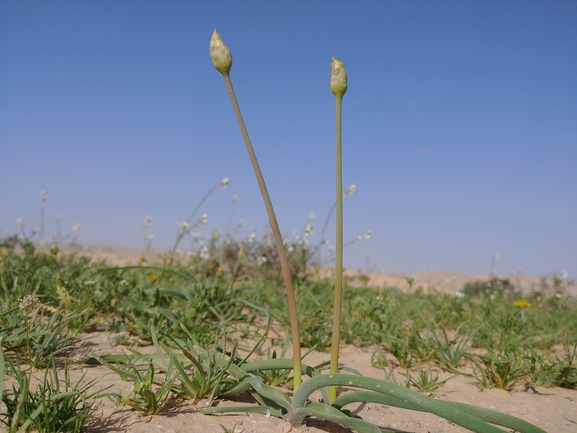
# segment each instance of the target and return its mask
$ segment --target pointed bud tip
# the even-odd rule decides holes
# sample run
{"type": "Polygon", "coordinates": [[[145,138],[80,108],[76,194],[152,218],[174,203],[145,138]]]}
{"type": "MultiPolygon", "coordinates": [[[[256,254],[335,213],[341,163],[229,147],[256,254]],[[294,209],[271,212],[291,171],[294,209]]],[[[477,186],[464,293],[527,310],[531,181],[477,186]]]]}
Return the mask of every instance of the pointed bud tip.
{"type": "Polygon", "coordinates": [[[331,67],[330,88],[332,92],[335,96],[342,96],[346,93],[347,89],[347,75],[346,70],[343,63],[339,60],[333,57],[332,60],[331,67]]]}
{"type": "Polygon", "coordinates": [[[219,72],[224,73],[228,73],[232,66],[232,57],[231,53],[229,49],[224,43],[222,39],[216,29],[213,32],[212,37],[210,43],[210,56],[214,66],[219,72]]]}

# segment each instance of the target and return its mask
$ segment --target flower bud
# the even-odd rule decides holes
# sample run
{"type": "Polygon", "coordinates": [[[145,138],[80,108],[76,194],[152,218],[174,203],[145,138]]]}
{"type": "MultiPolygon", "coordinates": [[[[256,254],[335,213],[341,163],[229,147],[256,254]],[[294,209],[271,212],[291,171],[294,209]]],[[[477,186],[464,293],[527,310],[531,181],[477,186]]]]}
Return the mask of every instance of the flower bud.
{"type": "Polygon", "coordinates": [[[212,36],[210,43],[210,56],[213,63],[215,67],[219,72],[224,73],[228,73],[232,66],[232,57],[231,53],[229,49],[224,43],[221,38],[216,29],[215,29],[212,36]]]}
{"type": "Polygon", "coordinates": [[[343,63],[335,58],[332,58],[331,68],[330,87],[332,93],[336,96],[342,96],[346,93],[347,89],[347,75],[346,70],[343,63]]]}

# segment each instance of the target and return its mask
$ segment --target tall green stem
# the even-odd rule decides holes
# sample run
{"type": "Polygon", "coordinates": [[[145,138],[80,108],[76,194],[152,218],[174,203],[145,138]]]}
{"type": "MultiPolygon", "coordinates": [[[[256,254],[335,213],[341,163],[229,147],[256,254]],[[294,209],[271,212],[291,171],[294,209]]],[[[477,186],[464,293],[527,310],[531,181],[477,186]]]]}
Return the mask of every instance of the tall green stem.
{"type": "MultiPolygon", "coordinates": [[[[332,337],[330,373],[338,373],[338,365],[340,346],[340,328],[341,322],[342,300],[343,244],[343,218],[342,157],[342,95],[337,95],[336,98],[336,237],[335,278],[332,337]]],[[[337,395],[336,387],[329,387],[329,400],[331,404],[336,399],[337,395]]]]}
{"type": "Polygon", "coordinates": [[[294,390],[298,389],[301,383],[301,355],[300,336],[296,303],[288,262],[283,241],[268,191],[253,148],[237,101],[230,77],[229,72],[222,72],[237,119],[260,189],[268,215],[271,228],[275,241],[280,262],[287,295],[291,325],[291,330],[293,346],[294,370],[294,390]]]}
{"type": "MultiPolygon", "coordinates": [[[[340,345],[340,334],[342,303],[343,294],[342,289],[343,257],[343,210],[342,206],[343,200],[342,173],[342,99],[347,89],[347,75],[343,63],[333,57],[331,65],[330,89],[335,96],[336,106],[336,200],[335,204],[336,208],[336,236],[335,277],[332,341],[331,349],[330,373],[334,374],[338,372],[338,365],[340,345]]],[[[331,403],[336,399],[337,393],[336,386],[330,386],[328,391],[329,401],[331,403]]]]}

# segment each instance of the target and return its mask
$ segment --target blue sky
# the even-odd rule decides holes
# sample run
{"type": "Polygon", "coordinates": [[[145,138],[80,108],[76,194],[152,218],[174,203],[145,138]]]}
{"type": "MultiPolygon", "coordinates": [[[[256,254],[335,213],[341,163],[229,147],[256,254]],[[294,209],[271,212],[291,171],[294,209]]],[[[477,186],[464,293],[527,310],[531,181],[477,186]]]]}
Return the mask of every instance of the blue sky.
{"type": "MultiPolygon", "coordinates": [[[[39,192],[46,190],[47,236],[57,231],[52,215],[59,214],[64,232],[78,222],[83,227],[78,242],[143,247],[142,219],[150,214],[155,247],[169,248],[176,238],[176,222],[186,219],[207,191],[224,177],[230,178],[230,187],[217,189],[200,209],[210,220],[201,230],[203,237],[227,227],[233,195],[238,195],[232,225],[245,218],[248,223],[238,236],[247,236],[253,226],[261,233],[268,220],[221,75],[213,67],[207,52],[212,31],[216,27],[233,54],[232,80],[283,231],[290,240],[293,230],[303,230],[309,212],[315,212],[313,244],[318,242],[320,228],[334,201],[334,98],[328,87],[331,57],[341,59],[347,68],[349,84],[343,107],[343,185],[357,184],[358,193],[345,199],[345,241],[372,229],[373,238],[346,248],[345,265],[366,266],[379,270],[414,272],[436,269],[469,273],[488,272],[494,253],[500,254],[495,269],[506,274],[522,269],[524,275],[543,275],[562,270],[577,276],[577,3],[573,1],[294,1],[290,2],[182,1],[0,1],[0,236],[18,233],[17,217],[25,218],[27,232],[39,224],[39,192]]],[[[334,219],[328,230],[329,241],[334,240],[334,219]]]]}

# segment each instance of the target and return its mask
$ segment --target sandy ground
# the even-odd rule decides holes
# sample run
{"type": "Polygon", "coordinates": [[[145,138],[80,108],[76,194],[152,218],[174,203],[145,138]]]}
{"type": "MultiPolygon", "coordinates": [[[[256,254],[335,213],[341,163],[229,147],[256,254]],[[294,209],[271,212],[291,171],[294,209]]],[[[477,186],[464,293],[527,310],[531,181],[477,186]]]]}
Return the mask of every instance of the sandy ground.
{"type": "MultiPolygon", "coordinates": [[[[300,432],[321,433],[343,433],[352,431],[335,424],[315,419],[308,419],[305,425],[294,429],[285,420],[253,414],[202,415],[198,410],[204,405],[202,401],[197,403],[174,400],[163,413],[153,416],[146,416],[126,406],[117,407],[106,397],[97,402],[98,408],[93,419],[87,422],[84,431],[88,433],[110,433],[115,432],[138,433],[167,433],[186,432],[223,433],[221,425],[238,433],[300,432]]],[[[522,386],[510,392],[494,389],[481,391],[470,377],[457,376],[452,378],[430,396],[436,398],[462,402],[507,413],[532,423],[551,433],[568,433],[577,431],[577,392],[561,388],[536,388],[537,393],[525,390],[522,386]]],[[[373,404],[353,404],[346,407],[356,414],[380,427],[399,433],[455,433],[469,431],[434,415],[373,404]]],[[[121,381],[116,374],[101,365],[72,365],[72,379],[78,378],[82,373],[86,373],[86,380],[97,379],[96,389],[113,385],[108,391],[129,394],[132,383],[121,381]]],[[[356,369],[364,375],[385,380],[385,372],[371,365],[372,348],[359,348],[348,346],[341,350],[341,364],[356,369]]],[[[79,352],[94,355],[122,353],[122,347],[110,345],[111,334],[101,333],[84,334],[79,352]]],[[[314,352],[305,359],[306,364],[316,365],[329,359],[330,354],[314,352]]],[[[220,400],[215,403],[220,406],[250,404],[246,399],[238,402],[220,400]]],[[[155,351],[150,347],[138,349],[150,353],[155,351]]],[[[439,376],[443,379],[451,375],[442,373],[439,376]]],[[[42,371],[34,375],[42,378],[42,371]]],[[[397,378],[401,380],[400,372],[397,378]]]]}
{"type": "MultiPolygon", "coordinates": [[[[125,432],[130,433],[186,432],[223,433],[221,425],[236,433],[303,432],[343,433],[351,431],[335,424],[311,418],[301,427],[293,428],[286,421],[260,415],[235,414],[210,416],[201,414],[198,410],[203,403],[173,401],[165,412],[155,416],[145,416],[126,406],[117,407],[107,398],[99,400],[95,417],[86,424],[85,432],[92,433],[125,432]]],[[[520,387],[510,392],[494,389],[481,391],[470,377],[457,376],[451,379],[431,395],[436,398],[468,403],[514,415],[538,426],[550,433],[577,433],[577,392],[561,388],[536,388],[537,393],[520,387]]],[[[372,404],[352,404],[348,409],[383,428],[399,433],[453,433],[469,431],[433,415],[372,404]]],[[[425,291],[433,286],[440,290],[453,293],[467,281],[488,278],[488,276],[470,276],[448,272],[425,272],[416,275],[416,279],[411,290],[420,287],[425,291]]],[[[370,365],[373,348],[358,348],[350,346],[342,348],[341,363],[371,377],[385,380],[385,372],[370,365]]],[[[73,378],[85,372],[88,380],[96,378],[98,387],[112,386],[111,391],[129,393],[132,383],[120,381],[116,374],[99,365],[74,365],[73,378]]],[[[124,265],[137,262],[143,251],[136,249],[107,247],[100,245],[91,245],[84,248],[84,253],[88,253],[97,260],[105,259],[110,263],[124,265]]],[[[81,346],[78,351],[89,355],[121,353],[122,347],[110,345],[111,334],[101,333],[92,333],[82,336],[81,346]]],[[[396,286],[402,289],[408,289],[407,275],[396,273],[370,275],[369,286],[396,286]]],[[[304,360],[308,365],[316,365],[329,359],[330,354],[314,352],[304,360]]],[[[523,276],[520,281],[525,291],[539,279],[523,276]]],[[[348,278],[361,284],[358,273],[348,272],[348,278]]],[[[218,405],[234,405],[240,402],[218,401],[218,405]]],[[[157,258],[161,257],[159,252],[148,252],[157,258]]],[[[441,373],[439,377],[444,378],[449,374],[441,373]]]]}

